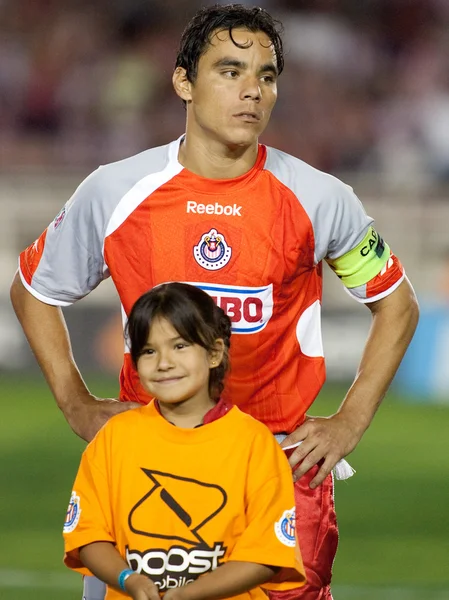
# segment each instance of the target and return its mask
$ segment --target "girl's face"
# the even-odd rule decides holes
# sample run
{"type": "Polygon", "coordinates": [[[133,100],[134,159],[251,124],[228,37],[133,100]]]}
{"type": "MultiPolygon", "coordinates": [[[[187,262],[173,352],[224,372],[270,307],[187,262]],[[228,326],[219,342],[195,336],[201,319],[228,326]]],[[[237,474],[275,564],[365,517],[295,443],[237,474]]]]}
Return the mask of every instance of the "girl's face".
{"type": "Polygon", "coordinates": [[[148,340],[137,362],[137,368],[140,379],[145,389],[162,403],[171,404],[177,404],[188,400],[193,402],[192,406],[210,405],[211,401],[208,388],[209,380],[209,370],[220,363],[221,355],[210,355],[207,350],[201,346],[189,343],[182,339],[179,334],[168,320],[162,317],[155,317],[150,330],[148,340]]]}

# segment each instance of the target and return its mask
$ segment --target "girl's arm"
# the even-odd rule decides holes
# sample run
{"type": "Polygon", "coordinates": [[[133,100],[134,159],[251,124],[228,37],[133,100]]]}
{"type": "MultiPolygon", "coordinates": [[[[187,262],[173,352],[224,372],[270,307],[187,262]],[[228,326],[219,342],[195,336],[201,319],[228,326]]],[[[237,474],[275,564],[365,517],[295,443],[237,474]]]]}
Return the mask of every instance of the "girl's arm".
{"type": "Polygon", "coordinates": [[[206,574],[193,582],[182,587],[169,590],[164,596],[164,600],[218,600],[238,595],[248,591],[270,580],[280,568],[248,562],[238,561],[229,561],[215,570],[206,574]]]}
{"type": "MultiPolygon", "coordinates": [[[[129,569],[129,566],[116,549],[112,543],[108,542],[95,542],[82,547],[79,552],[82,563],[98,578],[105,582],[108,585],[120,590],[118,581],[120,573],[124,570],[129,569]]],[[[147,577],[137,573],[128,576],[124,583],[125,591],[135,600],[160,600],[157,586],[147,577]]]]}

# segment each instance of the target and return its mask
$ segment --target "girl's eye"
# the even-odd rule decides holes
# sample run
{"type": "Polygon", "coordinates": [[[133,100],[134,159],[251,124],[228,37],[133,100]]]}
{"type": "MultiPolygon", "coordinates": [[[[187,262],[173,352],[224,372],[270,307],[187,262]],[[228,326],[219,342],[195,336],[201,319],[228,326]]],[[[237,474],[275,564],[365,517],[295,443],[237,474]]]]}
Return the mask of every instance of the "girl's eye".
{"type": "Polygon", "coordinates": [[[188,345],[187,343],[183,342],[181,343],[179,343],[175,345],[175,348],[178,349],[182,349],[187,347],[188,345]]]}
{"type": "Polygon", "coordinates": [[[154,350],[149,348],[146,349],[142,351],[142,355],[150,355],[154,354],[154,350]]]}

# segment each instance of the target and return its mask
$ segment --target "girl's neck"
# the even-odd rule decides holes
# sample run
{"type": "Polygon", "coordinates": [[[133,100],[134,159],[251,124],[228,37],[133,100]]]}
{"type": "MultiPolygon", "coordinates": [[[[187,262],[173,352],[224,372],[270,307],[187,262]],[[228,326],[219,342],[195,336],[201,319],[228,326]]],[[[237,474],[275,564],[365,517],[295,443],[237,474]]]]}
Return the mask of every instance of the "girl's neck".
{"type": "Polygon", "coordinates": [[[204,417],[210,409],[216,405],[215,401],[210,399],[197,406],[192,406],[189,400],[174,404],[157,401],[160,413],[165,419],[174,425],[181,428],[190,429],[194,428],[202,424],[204,417]]]}

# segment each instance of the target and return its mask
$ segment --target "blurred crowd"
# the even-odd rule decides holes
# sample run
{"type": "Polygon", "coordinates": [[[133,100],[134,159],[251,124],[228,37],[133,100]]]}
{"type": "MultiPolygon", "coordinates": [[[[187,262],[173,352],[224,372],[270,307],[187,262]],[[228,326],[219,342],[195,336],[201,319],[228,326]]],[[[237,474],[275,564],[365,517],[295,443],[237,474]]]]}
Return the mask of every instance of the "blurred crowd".
{"type": "MultiPolygon", "coordinates": [[[[449,182],[449,0],[257,0],[243,4],[264,6],[285,24],[286,68],[279,81],[279,101],[263,141],[295,155],[321,169],[337,174],[352,172],[374,173],[400,185],[430,185],[449,182]]],[[[0,0],[0,171],[23,166],[85,168],[118,159],[178,137],[184,130],[185,114],[181,103],[172,90],[171,75],[182,27],[200,6],[214,3],[200,0],[0,0]]]]}

